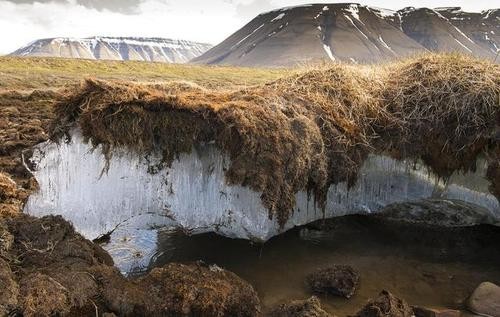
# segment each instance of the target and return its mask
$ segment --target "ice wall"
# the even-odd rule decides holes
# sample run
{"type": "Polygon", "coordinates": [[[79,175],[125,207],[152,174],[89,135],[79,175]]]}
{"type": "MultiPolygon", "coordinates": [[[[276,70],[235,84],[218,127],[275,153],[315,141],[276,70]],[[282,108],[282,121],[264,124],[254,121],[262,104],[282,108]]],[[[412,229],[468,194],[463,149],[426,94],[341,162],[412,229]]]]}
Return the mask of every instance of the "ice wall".
{"type": "MultiPolygon", "coordinates": [[[[138,156],[125,150],[115,151],[109,165],[109,170],[105,171],[106,162],[99,148],[93,151],[90,145],[85,143],[78,130],[73,130],[72,142],[57,144],[49,142],[38,145],[29,161],[40,187],[28,200],[25,211],[36,216],[51,214],[60,214],[73,223],[76,229],[88,238],[92,239],[111,231],[123,224],[138,230],[148,230],[152,228],[178,226],[193,232],[214,231],[226,236],[258,240],[266,240],[280,232],[277,222],[269,219],[267,210],[262,205],[259,193],[243,186],[228,186],[225,181],[224,171],[229,165],[229,160],[212,144],[199,145],[189,154],[183,154],[169,167],[152,173],[150,167],[159,162],[159,155],[138,156]]],[[[425,166],[411,162],[399,161],[383,156],[371,156],[365,161],[356,185],[349,190],[344,182],[330,187],[325,212],[317,207],[313,198],[302,192],[297,193],[297,203],[294,213],[285,226],[285,230],[297,225],[302,225],[324,217],[331,217],[355,213],[371,213],[390,203],[433,197],[463,200],[486,208],[496,219],[500,219],[500,207],[496,198],[488,192],[488,182],[484,177],[487,163],[479,159],[476,172],[465,175],[454,175],[446,182],[437,178],[425,166]]]]}

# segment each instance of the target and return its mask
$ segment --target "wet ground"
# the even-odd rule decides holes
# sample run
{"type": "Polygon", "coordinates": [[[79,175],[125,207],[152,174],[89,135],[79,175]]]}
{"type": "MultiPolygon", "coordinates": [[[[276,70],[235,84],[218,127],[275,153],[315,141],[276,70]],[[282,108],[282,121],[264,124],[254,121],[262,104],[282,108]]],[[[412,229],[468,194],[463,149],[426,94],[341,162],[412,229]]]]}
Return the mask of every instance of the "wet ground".
{"type": "Polygon", "coordinates": [[[263,245],[256,245],[244,240],[227,239],[213,234],[188,236],[178,231],[164,231],[158,234],[159,253],[153,258],[150,268],[172,262],[185,262],[201,260],[209,264],[213,263],[232,271],[252,284],[258,293],[265,308],[291,299],[305,299],[311,295],[304,282],[306,275],[317,268],[335,264],[347,264],[353,266],[360,274],[360,287],[351,300],[329,296],[320,297],[325,309],[339,316],[345,316],[356,312],[370,298],[375,297],[384,288],[405,299],[412,305],[460,309],[461,303],[480,282],[485,280],[500,284],[500,228],[486,225],[464,228],[447,229],[398,224],[364,216],[348,216],[314,224],[303,228],[297,228],[272,239],[263,245]]]}

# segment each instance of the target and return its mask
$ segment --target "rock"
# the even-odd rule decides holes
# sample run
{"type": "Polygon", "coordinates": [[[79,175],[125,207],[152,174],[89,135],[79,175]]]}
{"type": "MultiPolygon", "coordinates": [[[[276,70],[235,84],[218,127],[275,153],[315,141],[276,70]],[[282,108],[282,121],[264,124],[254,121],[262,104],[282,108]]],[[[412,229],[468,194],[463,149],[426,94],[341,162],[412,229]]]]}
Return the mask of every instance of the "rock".
{"type": "Polygon", "coordinates": [[[411,307],[403,300],[396,297],[389,292],[384,289],[379,295],[378,299],[372,300],[355,315],[357,317],[411,317],[415,315],[411,307]]]}
{"type": "Polygon", "coordinates": [[[321,294],[330,294],[349,298],[354,294],[359,282],[359,275],[352,267],[344,265],[333,265],[333,266],[317,270],[307,276],[306,280],[310,288],[314,293],[321,294]]]}
{"type": "Polygon", "coordinates": [[[414,225],[421,225],[445,227],[461,227],[487,223],[490,224],[495,224],[497,221],[490,211],[477,205],[462,201],[447,199],[424,199],[422,200],[392,204],[385,207],[375,216],[383,219],[407,223],[414,225]]]}
{"type": "Polygon", "coordinates": [[[268,315],[268,317],[334,317],[328,313],[321,308],[320,300],[317,297],[313,296],[306,300],[296,300],[289,303],[280,305],[272,310],[268,315]]]}
{"type": "Polygon", "coordinates": [[[413,312],[414,310],[415,317],[460,317],[462,316],[460,311],[456,310],[446,309],[442,310],[423,307],[413,307],[413,312]]]}
{"type": "Polygon", "coordinates": [[[492,283],[488,282],[483,282],[476,288],[466,302],[467,309],[474,313],[486,316],[500,317],[500,287],[492,283]]]}

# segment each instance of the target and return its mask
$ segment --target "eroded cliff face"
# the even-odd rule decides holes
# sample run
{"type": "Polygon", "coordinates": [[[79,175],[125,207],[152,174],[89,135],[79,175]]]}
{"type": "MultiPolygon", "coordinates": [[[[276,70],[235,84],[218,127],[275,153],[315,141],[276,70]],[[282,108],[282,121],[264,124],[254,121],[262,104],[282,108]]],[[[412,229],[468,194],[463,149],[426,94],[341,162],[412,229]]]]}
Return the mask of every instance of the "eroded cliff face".
{"type": "Polygon", "coordinates": [[[478,205],[482,211],[490,215],[489,219],[500,220],[500,207],[497,199],[487,191],[489,183],[485,177],[487,166],[483,160],[478,159],[476,172],[464,174],[456,173],[447,180],[438,178],[424,164],[397,160],[386,156],[370,155],[363,165],[355,185],[349,188],[345,182],[330,186],[325,209],[318,207],[313,197],[304,191],[296,193],[296,205],[292,214],[281,230],[276,217],[270,219],[267,209],[262,205],[260,193],[239,185],[227,185],[224,173],[231,161],[213,144],[197,145],[190,154],[181,154],[168,168],[156,169],[155,165],[160,161],[161,155],[141,156],[125,150],[115,151],[108,163],[100,148],[94,149],[84,141],[79,131],[74,129],[71,142],[58,144],[49,142],[37,146],[32,157],[27,160],[40,186],[40,190],[31,195],[25,207],[25,213],[36,216],[57,214],[72,222],[78,232],[92,240],[112,231],[111,244],[107,247],[120,266],[120,258],[136,258],[123,262],[122,271],[129,271],[135,266],[145,266],[156,250],[156,229],[179,227],[191,233],[198,233],[212,231],[229,237],[265,241],[285,230],[320,219],[358,213],[374,213],[389,204],[427,198],[441,198],[461,200],[478,205]]]}
{"type": "Polygon", "coordinates": [[[157,86],[119,82],[85,81],[55,106],[56,117],[51,124],[51,143],[39,145],[26,164],[38,179],[41,189],[30,198],[25,210],[33,215],[62,214],[87,237],[95,238],[110,232],[135,231],[120,238],[141,252],[155,252],[155,236],[149,228],[178,227],[193,233],[212,231],[230,237],[263,241],[290,228],[319,219],[355,213],[374,213],[389,204],[432,197],[465,201],[483,207],[493,223],[499,220],[497,163],[500,156],[498,144],[498,67],[494,64],[458,55],[429,55],[381,67],[373,66],[371,70],[342,64],[291,76],[268,84],[234,91],[206,90],[197,87],[175,84],[157,86]]]}

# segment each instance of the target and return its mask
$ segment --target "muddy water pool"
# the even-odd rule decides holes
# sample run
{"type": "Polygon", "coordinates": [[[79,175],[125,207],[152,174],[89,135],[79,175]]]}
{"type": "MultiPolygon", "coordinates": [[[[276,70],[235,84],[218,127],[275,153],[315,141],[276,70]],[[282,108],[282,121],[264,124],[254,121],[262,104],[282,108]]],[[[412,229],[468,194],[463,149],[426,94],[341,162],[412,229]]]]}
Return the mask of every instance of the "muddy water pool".
{"type": "Polygon", "coordinates": [[[304,282],[306,275],[315,269],[333,264],[349,264],[360,273],[360,287],[351,299],[328,296],[320,296],[324,308],[340,317],[355,313],[367,300],[376,296],[384,288],[405,299],[412,305],[421,305],[429,307],[461,309],[461,303],[479,283],[487,280],[500,284],[500,228],[492,226],[479,226],[453,229],[421,227],[398,224],[362,216],[348,216],[289,231],[263,244],[253,244],[245,240],[228,239],[214,234],[205,234],[189,236],[177,231],[161,231],[158,237],[158,253],[154,256],[149,268],[172,262],[204,261],[208,264],[216,264],[234,272],[252,284],[257,291],[265,308],[294,299],[305,299],[312,295],[304,282]]]}

